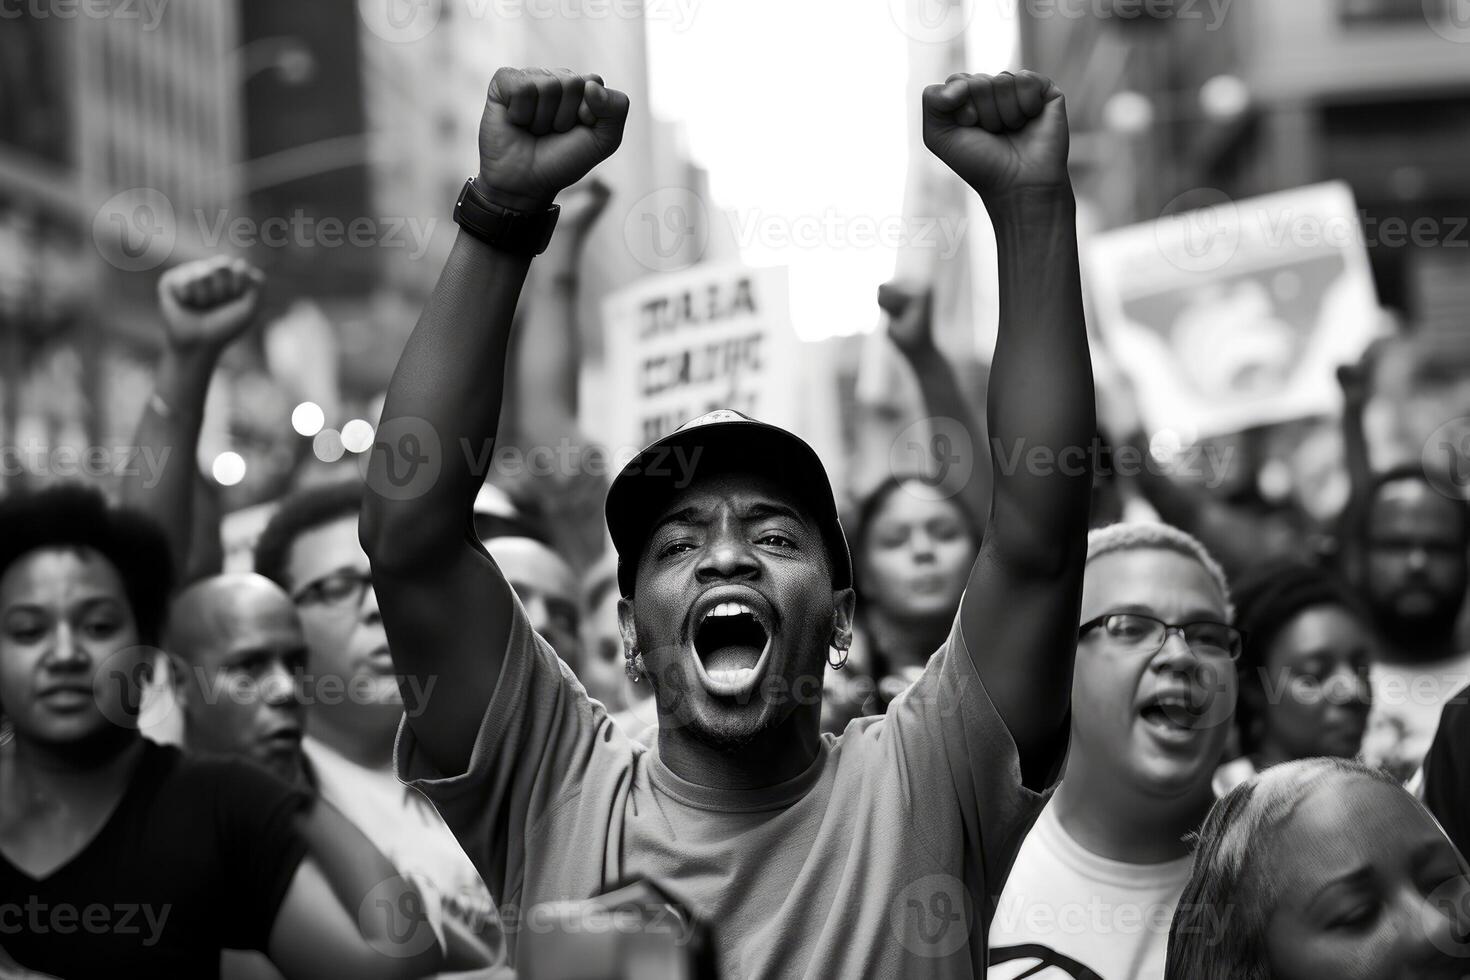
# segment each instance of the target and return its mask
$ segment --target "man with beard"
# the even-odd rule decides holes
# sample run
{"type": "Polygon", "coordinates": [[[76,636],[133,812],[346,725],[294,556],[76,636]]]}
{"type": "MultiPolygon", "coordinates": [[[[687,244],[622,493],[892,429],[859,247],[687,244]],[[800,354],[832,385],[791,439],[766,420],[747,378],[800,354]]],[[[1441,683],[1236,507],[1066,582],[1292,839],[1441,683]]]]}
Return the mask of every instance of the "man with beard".
{"type": "Polygon", "coordinates": [[[990,978],[1141,980],[1163,976],[1170,921],[1193,867],[1187,836],[1198,829],[1213,802],[1212,777],[1223,753],[1236,698],[1235,660],[1242,649],[1223,571],[1196,539],[1164,524],[1115,524],[1090,533],[1075,664],[1071,750],[1062,784],[1021,848],[992,923],[990,978]]]}
{"type": "MultiPolygon", "coordinates": [[[[552,231],[552,199],[618,148],[629,102],[594,75],[501,69],[491,82],[480,132],[481,171],[465,185],[456,213],[463,228],[392,380],[372,455],[362,528],[396,664],[409,679],[439,677],[426,708],[401,726],[396,758],[399,774],[435,801],[509,917],[513,902],[533,928],[549,903],[594,897],[626,878],[661,878],[713,927],[723,977],[974,977],[984,971],[989,913],[1024,834],[1049,795],[1067,745],[1071,677],[1091,481],[1085,450],[1095,431],[1062,95],[1036,74],[956,75],[923,93],[925,144],[981,194],[998,234],[1001,319],[990,393],[991,434],[1032,462],[997,473],[990,525],[954,627],[917,682],[880,717],[857,719],[838,737],[819,733],[824,660],[852,642],[851,566],[829,482],[817,455],[797,436],[730,411],[712,411],[647,448],[614,480],[605,509],[620,562],[619,620],[631,669],[646,674],[658,700],[657,746],[631,743],[534,632],[498,567],[474,537],[469,516],[481,477],[464,464],[497,432],[512,315],[529,265],[552,231]]],[[[509,931],[516,969],[535,976],[535,928],[509,931]]]]}
{"type": "Polygon", "coordinates": [[[1434,736],[1443,705],[1470,682],[1470,653],[1457,649],[1456,626],[1470,579],[1470,512],[1464,502],[1439,492],[1419,467],[1401,467],[1380,475],[1351,514],[1345,555],[1349,577],[1368,602],[1383,641],[1371,677],[1374,703],[1362,749],[1365,761],[1389,770],[1401,780],[1409,780],[1420,766],[1434,736]]]}

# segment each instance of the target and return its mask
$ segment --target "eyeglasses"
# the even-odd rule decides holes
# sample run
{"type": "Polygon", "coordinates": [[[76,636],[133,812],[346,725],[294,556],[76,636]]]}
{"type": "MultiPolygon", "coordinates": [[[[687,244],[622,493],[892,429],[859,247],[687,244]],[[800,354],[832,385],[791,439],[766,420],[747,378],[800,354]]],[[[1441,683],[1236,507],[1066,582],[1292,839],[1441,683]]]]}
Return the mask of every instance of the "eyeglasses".
{"type": "Polygon", "coordinates": [[[361,605],[371,585],[371,576],[365,573],[352,571],[337,571],[312,581],[292,597],[296,605],[318,605],[336,608],[355,608],[361,605]]]}
{"type": "Polygon", "coordinates": [[[1169,624],[1151,616],[1135,613],[1110,613],[1091,620],[1079,626],[1079,640],[1094,629],[1102,628],[1112,643],[1130,652],[1151,656],[1161,650],[1170,632],[1178,632],[1188,647],[1199,656],[1238,660],[1243,650],[1245,633],[1225,623],[1204,621],[1182,624],[1169,624]]]}

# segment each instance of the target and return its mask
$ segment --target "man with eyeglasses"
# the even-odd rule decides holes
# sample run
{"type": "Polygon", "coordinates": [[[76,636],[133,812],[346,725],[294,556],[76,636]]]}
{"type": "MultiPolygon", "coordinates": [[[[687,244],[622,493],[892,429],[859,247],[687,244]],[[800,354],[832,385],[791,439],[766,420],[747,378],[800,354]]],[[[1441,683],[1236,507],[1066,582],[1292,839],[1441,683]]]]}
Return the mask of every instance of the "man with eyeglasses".
{"type": "Polygon", "coordinates": [[[449,949],[477,948],[491,960],[503,955],[499,921],[487,888],[437,812],[421,794],[397,781],[392,768],[394,737],[406,707],[395,676],[367,558],[358,541],[358,517],[363,487],[356,480],[306,488],[285,498],[262,533],[255,550],[255,570],[287,590],[299,614],[309,653],[302,694],[307,707],[307,734],[302,743],[309,775],[322,797],[342,811],[426,897],[430,920],[443,929],[449,949]]]}
{"type": "Polygon", "coordinates": [[[1090,533],[1074,677],[1071,750],[1061,784],[1023,844],[992,921],[990,978],[1052,980],[1063,977],[1127,980],[1162,977],[1172,914],[1190,874],[1192,860],[1186,836],[1198,828],[1213,802],[1212,775],[1222,756],[1236,699],[1235,661],[1243,648],[1243,635],[1231,625],[1234,616],[1224,572],[1196,539],[1163,524],[1116,524],[1090,533]]]}

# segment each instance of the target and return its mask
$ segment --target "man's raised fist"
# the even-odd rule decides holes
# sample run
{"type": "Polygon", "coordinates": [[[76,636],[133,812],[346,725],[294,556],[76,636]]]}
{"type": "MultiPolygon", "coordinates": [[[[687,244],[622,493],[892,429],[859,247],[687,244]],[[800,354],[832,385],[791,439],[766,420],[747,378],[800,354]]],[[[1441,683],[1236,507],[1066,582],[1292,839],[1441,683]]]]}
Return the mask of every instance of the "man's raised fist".
{"type": "Polygon", "coordinates": [[[600,75],[538,69],[501,69],[495,73],[490,86],[479,132],[480,163],[479,189],[498,205],[521,210],[546,210],[558,192],[578,181],[619,147],[629,109],[628,96],[604,86],[600,75]]]}
{"type": "Polygon", "coordinates": [[[1049,191],[1069,188],[1067,160],[1069,140],[1063,95],[1050,80],[1030,71],[992,75],[957,73],[944,83],[926,86],[922,98],[923,137],[926,146],[989,202],[997,202],[1017,192],[1033,190],[1049,191]]]}
{"type": "Polygon", "coordinates": [[[235,339],[251,324],[258,310],[265,280],[262,272],[239,258],[217,257],[189,262],[171,269],[160,278],[158,289],[159,301],[170,345],[179,350],[223,347],[235,339]]]}

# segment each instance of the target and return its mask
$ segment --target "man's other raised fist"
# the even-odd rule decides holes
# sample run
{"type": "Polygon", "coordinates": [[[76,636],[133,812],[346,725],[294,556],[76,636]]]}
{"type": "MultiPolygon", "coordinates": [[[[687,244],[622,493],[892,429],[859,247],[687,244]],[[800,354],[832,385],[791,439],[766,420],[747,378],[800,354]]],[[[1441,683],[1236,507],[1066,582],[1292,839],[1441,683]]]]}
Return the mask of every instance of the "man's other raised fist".
{"type": "Polygon", "coordinates": [[[177,350],[224,347],[244,332],[253,321],[258,311],[265,279],[261,271],[240,258],[216,257],[186,263],[169,270],[159,279],[158,296],[169,344],[177,350]]]}
{"type": "Polygon", "coordinates": [[[1067,160],[1069,142],[1065,102],[1059,89],[1048,79],[1029,71],[994,75],[956,73],[944,83],[926,86],[922,98],[923,137],[926,146],[991,204],[1023,191],[1058,191],[1069,188],[1067,160]]]}
{"type": "Polygon", "coordinates": [[[560,191],[578,181],[619,147],[630,106],[626,94],[606,87],[596,74],[578,75],[566,70],[498,69],[490,84],[479,133],[480,162],[479,189],[498,205],[521,210],[546,210],[560,191]]]}

